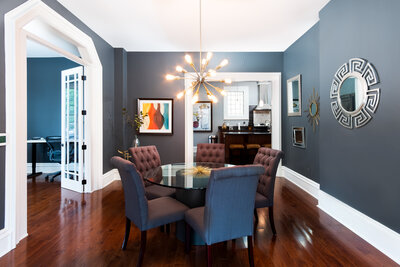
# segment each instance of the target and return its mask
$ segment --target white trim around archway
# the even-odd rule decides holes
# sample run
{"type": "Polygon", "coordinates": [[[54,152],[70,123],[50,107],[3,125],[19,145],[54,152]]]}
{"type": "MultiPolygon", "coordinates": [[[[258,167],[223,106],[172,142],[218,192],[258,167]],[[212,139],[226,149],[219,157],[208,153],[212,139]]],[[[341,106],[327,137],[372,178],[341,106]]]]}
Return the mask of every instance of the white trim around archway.
{"type": "MultiPolygon", "coordinates": [[[[6,14],[5,21],[6,102],[6,130],[8,142],[6,147],[5,210],[5,228],[0,231],[0,256],[13,249],[20,240],[27,236],[27,188],[26,173],[27,151],[26,147],[27,135],[27,103],[26,48],[27,38],[35,39],[33,35],[25,30],[24,26],[34,19],[39,19],[52,28],[61,36],[77,47],[81,57],[79,63],[84,65],[87,78],[85,87],[86,93],[87,124],[86,131],[88,149],[85,169],[87,180],[86,192],[91,192],[102,187],[103,169],[103,141],[102,112],[103,108],[102,93],[102,66],[92,39],[56,12],[39,0],[29,0],[6,14]]],[[[59,49],[62,54],[71,59],[70,55],[59,49]]],[[[46,42],[38,37],[37,40],[46,46],[46,42]]]]}
{"type": "MultiPolygon", "coordinates": [[[[272,122],[271,126],[272,132],[272,148],[281,150],[282,146],[281,135],[282,128],[281,127],[281,73],[263,72],[218,72],[216,76],[212,79],[218,80],[222,80],[227,77],[231,78],[233,82],[250,81],[272,81],[272,99],[271,103],[272,109],[272,122]]],[[[193,108],[191,100],[192,95],[189,93],[185,95],[185,162],[193,162],[193,108]]],[[[190,88],[193,80],[189,78],[196,77],[196,73],[185,73],[185,89],[190,88]]],[[[280,175],[280,166],[278,170],[278,175],[280,175]]]]}

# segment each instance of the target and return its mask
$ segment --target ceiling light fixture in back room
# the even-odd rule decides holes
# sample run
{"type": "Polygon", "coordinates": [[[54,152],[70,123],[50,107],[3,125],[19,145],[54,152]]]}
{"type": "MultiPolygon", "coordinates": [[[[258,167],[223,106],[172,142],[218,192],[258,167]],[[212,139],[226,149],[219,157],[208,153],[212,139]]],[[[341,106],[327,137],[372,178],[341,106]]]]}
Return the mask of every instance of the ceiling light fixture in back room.
{"type": "Polygon", "coordinates": [[[165,76],[166,80],[174,80],[189,79],[193,81],[190,87],[182,91],[177,94],[177,98],[180,99],[187,93],[193,93],[192,102],[194,105],[199,99],[199,91],[202,84],[206,91],[207,97],[214,103],[218,102],[217,97],[212,93],[211,88],[212,88],[216,91],[222,95],[225,95],[225,91],[222,89],[210,83],[213,82],[222,82],[228,84],[232,83],[231,79],[227,78],[223,79],[224,80],[213,79],[216,75],[216,71],[217,71],[228,64],[228,60],[226,59],[222,60],[220,64],[214,69],[206,69],[213,55],[212,52],[208,52],[205,58],[202,58],[202,0],[199,0],[200,6],[200,14],[199,18],[200,32],[200,54],[199,58],[200,60],[200,66],[198,70],[195,67],[191,56],[187,54],[185,56],[185,61],[191,66],[195,73],[194,74],[190,73],[190,77],[185,77],[185,73],[189,72],[180,66],[176,66],[176,71],[184,76],[180,76],[169,74],[165,76]]]}

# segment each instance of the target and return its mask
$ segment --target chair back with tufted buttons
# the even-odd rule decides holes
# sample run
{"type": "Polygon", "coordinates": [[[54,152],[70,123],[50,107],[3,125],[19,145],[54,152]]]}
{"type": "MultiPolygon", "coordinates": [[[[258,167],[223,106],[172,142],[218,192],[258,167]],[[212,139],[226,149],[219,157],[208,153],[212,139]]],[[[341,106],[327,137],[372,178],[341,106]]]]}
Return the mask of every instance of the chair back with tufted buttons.
{"type": "Polygon", "coordinates": [[[273,205],[274,193],[274,188],[276,176],[277,169],[280,161],[284,154],[282,151],[264,147],[260,147],[256,155],[254,160],[254,164],[259,164],[265,167],[265,173],[261,175],[259,181],[257,188],[257,192],[261,194],[267,198],[269,203],[269,207],[273,205]]]}
{"type": "Polygon", "coordinates": [[[204,162],[221,163],[225,163],[225,144],[220,144],[214,143],[208,144],[210,143],[202,143],[197,145],[196,162],[204,162]]]}
{"type": "Polygon", "coordinates": [[[148,171],[157,167],[161,166],[161,159],[156,147],[153,145],[150,146],[134,147],[129,148],[129,151],[132,157],[132,161],[135,165],[139,173],[142,175],[148,171]]]}

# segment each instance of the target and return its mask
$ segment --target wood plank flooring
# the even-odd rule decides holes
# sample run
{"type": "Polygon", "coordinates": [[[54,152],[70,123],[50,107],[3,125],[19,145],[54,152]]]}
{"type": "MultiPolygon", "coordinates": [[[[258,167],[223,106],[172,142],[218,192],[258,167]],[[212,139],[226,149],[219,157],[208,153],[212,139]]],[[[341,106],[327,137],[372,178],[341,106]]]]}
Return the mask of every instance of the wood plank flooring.
{"type": "MultiPolygon", "coordinates": [[[[121,250],[125,224],[123,191],[120,181],[116,181],[104,189],[90,194],[81,195],[61,188],[59,182],[50,183],[44,181],[43,177],[38,177],[35,182],[28,181],[28,237],[21,241],[13,251],[0,258],[0,266],[136,266],[139,250],[139,230],[133,226],[126,252],[121,250]]],[[[316,207],[317,201],[296,186],[282,178],[278,178],[275,193],[275,222],[278,235],[274,238],[268,223],[268,213],[266,209],[259,209],[259,221],[254,238],[255,266],[398,266],[390,259],[316,207]]],[[[175,238],[173,225],[169,235],[157,229],[149,230],[148,241],[143,266],[206,266],[206,252],[204,247],[193,246],[190,254],[184,254],[184,244],[175,238]]],[[[213,245],[213,266],[248,266],[247,245],[244,239],[213,245]]]]}

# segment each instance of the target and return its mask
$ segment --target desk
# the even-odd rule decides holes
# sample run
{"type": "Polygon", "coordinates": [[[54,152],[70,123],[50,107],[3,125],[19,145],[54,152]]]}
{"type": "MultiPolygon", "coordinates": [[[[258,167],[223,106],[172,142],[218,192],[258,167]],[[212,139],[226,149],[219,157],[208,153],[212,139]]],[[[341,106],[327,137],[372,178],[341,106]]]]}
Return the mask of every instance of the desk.
{"type": "Polygon", "coordinates": [[[36,146],[37,148],[37,144],[41,144],[46,143],[46,139],[45,139],[41,137],[37,139],[36,138],[34,139],[27,140],[27,141],[28,144],[32,144],[32,149],[31,153],[32,157],[32,173],[28,175],[28,179],[31,178],[35,179],[36,177],[42,174],[42,172],[36,172],[36,168],[37,158],[36,160],[37,151],[36,146]]]}
{"type": "MultiPolygon", "coordinates": [[[[235,166],[230,164],[216,163],[195,163],[177,163],[164,165],[150,170],[143,174],[143,178],[147,181],[155,185],[176,188],[176,199],[191,208],[201,207],[205,205],[205,196],[210,174],[194,174],[193,172],[195,167],[205,167],[210,169],[214,169],[224,167],[230,167],[235,166]]],[[[177,236],[181,241],[185,241],[185,225],[182,221],[177,223],[176,232],[177,236]]],[[[202,238],[192,231],[191,236],[192,244],[197,245],[204,245],[202,238]]]]}

